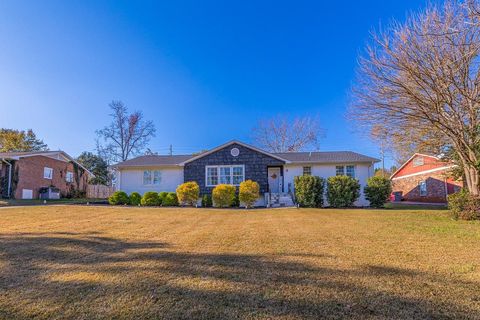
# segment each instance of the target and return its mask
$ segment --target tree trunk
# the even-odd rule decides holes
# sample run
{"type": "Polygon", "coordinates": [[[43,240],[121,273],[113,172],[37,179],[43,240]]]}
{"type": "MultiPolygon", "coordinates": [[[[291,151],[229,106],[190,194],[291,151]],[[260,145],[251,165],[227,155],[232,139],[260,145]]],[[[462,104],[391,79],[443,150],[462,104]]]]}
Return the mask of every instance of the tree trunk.
{"type": "Polygon", "coordinates": [[[465,163],[464,168],[464,172],[465,178],[464,185],[467,189],[472,195],[478,196],[480,195],[479,174],[478,170],[473,166],[465,163]]]}

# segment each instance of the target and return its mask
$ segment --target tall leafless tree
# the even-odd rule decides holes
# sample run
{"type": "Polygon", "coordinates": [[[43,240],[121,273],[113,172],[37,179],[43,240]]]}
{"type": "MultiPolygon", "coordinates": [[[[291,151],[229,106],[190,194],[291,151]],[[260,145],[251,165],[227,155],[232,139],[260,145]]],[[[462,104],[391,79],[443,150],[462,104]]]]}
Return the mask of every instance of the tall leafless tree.
{"type": "Polygon", "coordinates": [[[284,116],[277,116],[273,118],[265,120],[261,120],[253,130],[253,139],[255,144],[271,152],[293,152],[300,151],[308,147],[318,149],[318,143],[322,132],[320,128],[318,119],[311,117],[301,117],[290,119],[284,116]]]}
{"type": "Polygon", "coordinates": [[[472,194],[479,195],[480,133],[479,121],[480,77],[480,32],[479,15],[474,14],[467,3],[456,1],[450,1],[441,6],[431,6],[422,12],[410,16],[403,24],[395,22],[385,31],[373,33],[372,44],[367,47],[366,54],[360,58],[358,77],[353,89],[354,96],[351,113],[358,121],[370,127],[377,125],[384,126],[390,134],[407,139],[420,139],[432,146],[449,146],[454,149],[463,168],[466,186],[472,194]],[[427,135],[428,139],[421,135],[422,131],[427,135]]]}
{"type": "Polygon", "coordinates": [[[155,128],[153,122],[144,120],[143,115],[140,111],[136,111],[131,114],[128,113],[128,109],[122,101],[112,101],[109,105],[112,111],[110,115],[113,121],[107,126],[102,129],[97,131],[98,140],[97,141],[97,149],[100,154],[110,161],[109,163],[120,161],[124,161],[133,156],[140,154],[146,147],[151,137],[155,136],[155,128]]]}

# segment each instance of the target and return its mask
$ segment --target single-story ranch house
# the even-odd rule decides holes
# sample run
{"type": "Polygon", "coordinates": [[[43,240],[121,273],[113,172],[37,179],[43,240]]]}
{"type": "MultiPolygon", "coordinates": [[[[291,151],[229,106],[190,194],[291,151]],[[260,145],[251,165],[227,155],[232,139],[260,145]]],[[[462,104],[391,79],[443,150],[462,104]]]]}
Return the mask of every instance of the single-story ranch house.
{"type": "Polygon", "coordinates": [[[459,191],[463,185],[462,181],[453,179],[451,175],[451,170],[457,166],[450,162],[443,161],[438,157],[430,155],[416,153],[409,159],[395,172],[391,175],[393,193],[396,200],[400,200],[419,202],[446,203],[448,195],[459,191]]]}
{"type": "Polygon", "coordinates": [[[56,190],[55,194],[62,197],[77,196],[79,192],[85,192],[88,182],[89,177],[93,176],[88,170],[78,163],[70,156],[62,151],[42,151],[38,152],[10,152],[0,153],[0,198],[29,199],[34,199],[39,198],[39,191],[43,189],[56,190]]]}
{"type": "Polygon", "coordinates": [[[291,195],[294,191],[294,177],[301,175],[313,175],[326,178],[337,175],[347,175],[358,179],[361,185],[361,196],[355,205],[366,206],[368,202],[363,195],[363,189],[367,180],[374,172],[374,165],[378,159],[348,151],[328,152],[305,152],[271,153],[238,141],[232,141],[197,155],[146,155],[122,162],[113,167],[117,170],[116,183],[116,189],[129,193],[134,192],[144,193],[148,191],[175,191],[178,185],[188,181],[196,181],[200,187],[201,195],[210,194],[217,184],[231,184],[237,186],[243,181],[250,179],[259,183],[260,191],[262,196],[257,205],[290,205],[292,200],[291,195]]]}

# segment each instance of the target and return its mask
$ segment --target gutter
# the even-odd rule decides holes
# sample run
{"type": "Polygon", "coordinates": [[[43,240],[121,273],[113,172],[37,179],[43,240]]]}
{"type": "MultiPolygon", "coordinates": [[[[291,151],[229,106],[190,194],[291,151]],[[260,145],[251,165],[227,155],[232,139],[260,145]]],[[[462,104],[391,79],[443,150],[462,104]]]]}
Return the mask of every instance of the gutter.
{"type": "Polygon", "coordinates": [[[8,162],[2,158],[1,160],[9,166],[9,177],[8,181],[7,194],[8,198],[11,198],[11,188],[12,170],[12,164],[8,162]]]}

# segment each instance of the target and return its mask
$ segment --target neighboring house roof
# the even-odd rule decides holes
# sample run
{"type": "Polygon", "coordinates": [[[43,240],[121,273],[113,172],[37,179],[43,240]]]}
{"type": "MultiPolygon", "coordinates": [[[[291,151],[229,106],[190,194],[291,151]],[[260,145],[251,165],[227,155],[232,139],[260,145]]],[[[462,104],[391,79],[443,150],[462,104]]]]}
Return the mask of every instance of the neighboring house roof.
{"type": "Polygon", "coordinates": [[[393,173],[390,177],[391,180],[401,178],[408,177],[421,174],[445,170],[447,170],[458,166],[450,162],[443,162],[441,158],[436,156],[425,154],[419,153],[415,153],[393,173]],[[430,158],[437,162],[437,165],[433,167],[431,165],[422,170],[421,168],[412,173],[409,173],[400,175],[403,169],[410,163],[418,156],[430,158]]]}
{"type": "Polygon", "coordinates": [[[299,152],[277,153],[270,153],[253,146],[244,143],[239,141],[233,140],[210,150],[197,155],[148,155],[142,156],[119,163],[113,166],[117,168],[142,167],[167,166],[180,166],[215,152],[233,144],[237,144],[264,154],[289,164],[302,163],[352,163],[369,163],[378,162],[381,160],[350,151],[315,152],[299,152]]]}
{"type": "Polygon", "coordinates": [[[374,158],[357,153],[349,151],[331,151],[327,152],[297,152],[277,153],[273,153],[276,155],[293,163],[366,163],[379,162],[379,159],[374,158]]]}
{"type": "Polygon", "coordinates": [[[66,160],[71,161],[75,163],[85,170],[91,177],[95,176],[91,172],[78,162],[72,157],[65,152],[60,150],[55,151],[45,151],[23,152],[0,152],[0,159],[18,160],[21,158],[36,156],[44,156],[59,160],[59,157],[62,156],[66,160]]]}

